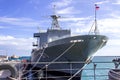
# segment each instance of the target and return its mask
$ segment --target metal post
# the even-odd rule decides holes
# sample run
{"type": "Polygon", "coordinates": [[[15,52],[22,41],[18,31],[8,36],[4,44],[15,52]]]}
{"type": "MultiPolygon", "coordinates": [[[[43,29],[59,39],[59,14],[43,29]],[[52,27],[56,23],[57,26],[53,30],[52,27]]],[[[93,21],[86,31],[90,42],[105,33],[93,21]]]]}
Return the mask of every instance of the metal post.
{"type": "Polygon", "coordinates": [[[94,63],[94,80],[96,80],[96,73],[95,72],[97,64],[94,63]]]}
{"type": "Polygon", "coordinates": [[[18,73],[19,79],[20,80],[20,64],[22,63],[19,63],[19,68],[18,71],[19,69],[18,73]]]}
{"type": "Polygon", "coordinates": [[[70,71],[72,77],[72,63],[70,63],[70,71]]]}
{"type": "Polygon", "coordinates": [[[46,65],[46,80],[47,80],[47,71],[48,65],[46,65]]]}

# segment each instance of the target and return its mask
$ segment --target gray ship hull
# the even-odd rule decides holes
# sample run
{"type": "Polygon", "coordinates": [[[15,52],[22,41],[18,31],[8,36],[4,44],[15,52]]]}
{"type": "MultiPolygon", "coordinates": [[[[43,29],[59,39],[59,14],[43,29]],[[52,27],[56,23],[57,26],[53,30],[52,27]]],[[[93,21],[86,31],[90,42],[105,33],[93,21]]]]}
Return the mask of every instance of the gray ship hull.
{"type": "MultiPolygon", "coordinates": [[[[78,36],[70,37],[54,41],[50,43],[48,43],[47,47],[43,48],[44,49],[33,50],[32,52],[31,61],[34,62],[40,62],[40,64],[35,64],[35,67],[42,69],[45,69],[47,65],[47,70],[50,71],[56,71],[65,73],[73,75],[74,74],[79,70],[83,68],[82,67],[86,64],[83,62],[87,62],[87,60],[91,58],[95,52],[101,48],[105,45],[107,41],[107,37],[106,36],[98,35],[81,35],[83,36],[78,36]]],[[[81,73],[80,73],[78,74],[77,75],[77,76],[81,76],[81,73]]]]}

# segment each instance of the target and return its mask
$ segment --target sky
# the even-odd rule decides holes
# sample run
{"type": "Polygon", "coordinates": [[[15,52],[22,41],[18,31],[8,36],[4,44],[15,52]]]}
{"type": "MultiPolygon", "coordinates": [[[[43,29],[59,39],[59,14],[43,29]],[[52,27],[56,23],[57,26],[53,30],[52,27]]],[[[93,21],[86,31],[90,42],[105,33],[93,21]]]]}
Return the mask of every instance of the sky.
{"type": "Polygon", "coordinates": [[[94,16],[95,4],[99,5],[99,10],[97,10],[97,20],[98,28],[100,32],[101,35],[105,35],[109,38],[108,42],[105,47],[101,49],[97,52],[96,53],[97,56],[120,56],[120,0],[0,0],[0,54],[14,55],[13,54],[20,56],[27,56],[31,55],[31,51],[33,48],[31,43],[36,41],[37,40],[33,38],[33,34],[42,30],[45,30],[51,27],[51,20],[50,15],[54,14],[54,10],[53,6],[56,5],[55,13],[58,15],[63,16],[59,20],[59,21],[61,28],[66,29],[71,29],[72,35],[85,35],[89,32],[91,27],[94,22],[94,16]]]}

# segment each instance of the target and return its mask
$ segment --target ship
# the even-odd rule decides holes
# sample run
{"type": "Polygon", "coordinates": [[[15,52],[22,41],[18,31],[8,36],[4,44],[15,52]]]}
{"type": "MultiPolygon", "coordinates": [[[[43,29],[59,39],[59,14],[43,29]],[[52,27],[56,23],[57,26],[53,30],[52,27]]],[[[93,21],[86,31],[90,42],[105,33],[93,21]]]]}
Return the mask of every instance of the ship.
{"type": "MultiPolygon", "coordinates": [[[[104,35],[101,35],[97,33],[97,26],[95,26],[94,34],[80,35],[72,36],[71,34],[71,30],[67,29],[62,29],[59,24],[58,19],[61,17],[53,13],[53,15],[49,16],[53,19],[52,20],[51,28],[47,29],[47,31],[46,32],[42,32],[34,33],[34,37],[37,39],[36,43],[33,44],[33,46],[37,46],[33,49],[32,48],[31,57],[31,63],[35,63],[31,65],[33,70],[37,70],[38,73],[34,72],[32,72],[32,78],[36,77],[41,80],[81,80],[82,69],[83,69],[85,65],[89,63],[89,62],[93,57],[94,54],[100,49],[105,46],[108,40],[108,37],[104,35]]],[[[96,23],[96,18],[95,21],[96,23]]]]}

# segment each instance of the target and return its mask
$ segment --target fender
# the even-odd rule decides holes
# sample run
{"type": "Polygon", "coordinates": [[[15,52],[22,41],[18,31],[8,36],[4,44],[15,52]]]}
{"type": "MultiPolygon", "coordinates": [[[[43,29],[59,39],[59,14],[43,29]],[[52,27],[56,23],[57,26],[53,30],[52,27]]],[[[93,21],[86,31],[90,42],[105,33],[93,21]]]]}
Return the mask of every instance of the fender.
{"type": "Polygon", "coordinates": [[[11,66],[13,65],[7,64],[0,64],[0,70],[9,70],[11,72],[11,76],[9,77],[16,78],[17,78],[18,74],[17,76],[17,71],[16,67],[11,66]]]}

